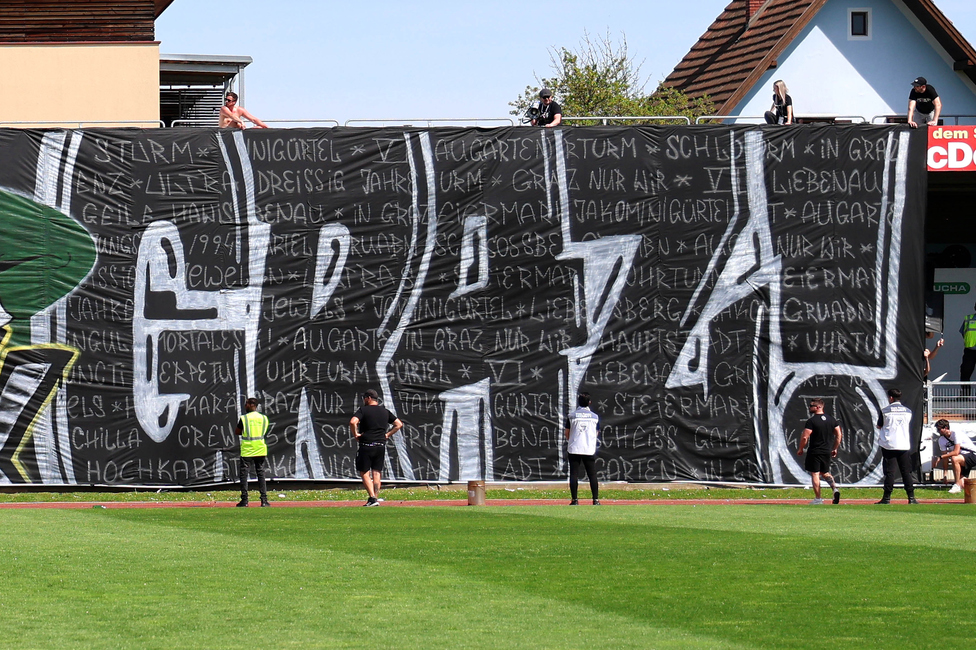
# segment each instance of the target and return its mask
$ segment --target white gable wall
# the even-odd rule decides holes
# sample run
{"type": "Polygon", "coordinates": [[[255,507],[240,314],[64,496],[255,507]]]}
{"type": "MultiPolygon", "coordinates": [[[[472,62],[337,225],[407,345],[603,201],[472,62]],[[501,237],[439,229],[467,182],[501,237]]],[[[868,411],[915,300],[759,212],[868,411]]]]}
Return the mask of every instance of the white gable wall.
{"type": "MultiPolygon", "coordinates": [[[[911,82],[916,76],[924,76],[938,91],[942,100],[944,115],[976,115],[976,87],[960,73],[953,71],[951,59],[899,0],[830,0],[778,59],[778,67],[767,72],[731,114],[747,116],[760,116],[771,107],[773,81],[783,78],[794,101],[795,114],[800,116],[817,114],[861,116],[868,120],[877,115],[906,114],[911,82]],[[848,9],[869,9],[871,13],[871,35],[869,40],[849,40],[848,9]]],[[[959,122],[969,124],[976,123],[974,117],[959,122]]]]}

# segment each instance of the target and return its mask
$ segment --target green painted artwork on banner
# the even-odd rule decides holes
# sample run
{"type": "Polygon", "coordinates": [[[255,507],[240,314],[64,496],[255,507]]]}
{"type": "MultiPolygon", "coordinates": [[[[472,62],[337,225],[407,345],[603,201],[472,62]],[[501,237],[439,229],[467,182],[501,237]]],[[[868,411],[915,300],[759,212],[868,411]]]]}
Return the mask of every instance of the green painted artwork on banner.
{"type": "Polygon", "coordinates": [[[96,250],[91,236],[81,225],[60,211],[40,204],[14,193],[0,190],[0,229],[7,235],[0,256],[0,383],[6,393],[21,395],[21,404],[5,406],[7,425],[0,455],[0,472],[16,482],[32,482],[38,478],[37,452],[33,444],[35,426],[66,380],[80,352],[75,348],[59,343],[31,344],[31,319],[76,288],[92,269],[96,259],[96,250]]]}
{"type": "Polygon", "coordinates": [[[74,289],[91,270],[95,262],[96,252],[91,236],[80,224],[61,212],[15,194],[0,190],[0,231],[6,234],[3,247],[0,251],[0,324],[10,331],[8,345],[14,346],[29,344],[29,319],[74,289]]]}

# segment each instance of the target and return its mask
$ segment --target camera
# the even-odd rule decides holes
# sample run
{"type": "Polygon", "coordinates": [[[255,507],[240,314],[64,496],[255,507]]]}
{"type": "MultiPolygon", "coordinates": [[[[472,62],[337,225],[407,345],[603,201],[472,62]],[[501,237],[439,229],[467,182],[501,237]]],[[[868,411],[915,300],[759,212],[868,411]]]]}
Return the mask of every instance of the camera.
{"type": "Polygon", "coordinates": [[[530,122],[533,120],[538,119],[541,114],[541,100],[534,100],[529,106],[526,112],[525,119],[526,122],[530,122]]]}

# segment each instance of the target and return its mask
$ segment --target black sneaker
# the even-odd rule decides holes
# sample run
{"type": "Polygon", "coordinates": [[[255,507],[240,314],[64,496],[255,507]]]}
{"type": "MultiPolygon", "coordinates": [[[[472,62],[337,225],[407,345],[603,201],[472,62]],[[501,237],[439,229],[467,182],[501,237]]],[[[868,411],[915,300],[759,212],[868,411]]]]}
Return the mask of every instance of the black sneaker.
{"type": "Polygon", "coordinates": [[[369,497],[367,501],[364,505],[364,507],[375,507],[379,506],[379,503],[376,498],[370,497],[369,497]]]}
{"type": "Polygon", "coordinates": [[[570,504],[568,505],[574,506],[579,505],[577,499],[572,499],[570,504]]]}
{"type": "Polygon", "coordinates": [[[592,505],[597,506],[601,505],[600,501],[597,499],[593,499],[592,504],[592,505]]]}
{"type": "Polygon", "coordinates": [[[840,500],[840,491],[836,489],[833,492],[832,504],[837,505],[835,504],[839,504],[840,500]]]}
{"type": "Polygon", "coordinates": [[[266,499],[262,499],[264,500],[261,500],[260,507],[269,507],[271,506],[270,502],[266,499]]]}
{"type": "Polygon", "coordinates": [[[908,503],[911,504],[918,505],[919,503],[917,499],[913,496],[908,498],[908,503]]]}
{"type": "Polygon", "coordinates": [[[241,499],[236,505],[236,507],[248,507],[249,501],[245,498],[246,499],[241,499]]]}
{"type": "Polygon", "coordinates": [[[889,499],[884,499],[884,498],[875,503],[875,505],[887,505],[891,504],[889,499]]]}

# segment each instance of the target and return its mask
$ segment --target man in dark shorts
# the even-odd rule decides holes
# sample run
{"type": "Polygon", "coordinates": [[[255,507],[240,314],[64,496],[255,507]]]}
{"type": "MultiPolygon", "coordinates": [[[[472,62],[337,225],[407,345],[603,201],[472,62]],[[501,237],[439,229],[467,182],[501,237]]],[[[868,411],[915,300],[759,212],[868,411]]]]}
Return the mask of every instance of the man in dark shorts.
{"type": "Polygon", "coordinates": [[[797,455],[802,456],[807,451],[804,467],[811,475],[815,498],[809,503],[816,505],[822,504],[820,480],[821,476],[825,479],[833,491],[832,503],[837,504],[840,500],[840,493],[832,476],[829,472],[830,459],[836,457],[842,438],[841,426],[833,417],[824,413],[824,401],[818,397],[810,401],[809,406],[810,418],[806,423],[800,439],[797,455]]]}
{"type": "Polygon", "coordinates": [[[379,506],[377,497],[381,484],[381,473],[385,458],[386,441],[403,427],[402,423],[391,411],[379,405],[377,392],[369,388],[363,395],[363,406],[359,408],[350,420],[351,432],[359,444],[356,460],[356,466],[369,496],[365,506],[379,506]]]}
{"type": "Polygon", "coordinates": [[[951,431],[949,420],[941,419],[934,423],[939,434],[938,442],[939,452],[932,466],[942,463],[943,470],[947,470],[947,465],[951,463],[956,481],[949,493],[959,493],[963,491],[964,477],[968,476],[970,470],[976,466],[976,445],[966,433],[951,431]]]}

